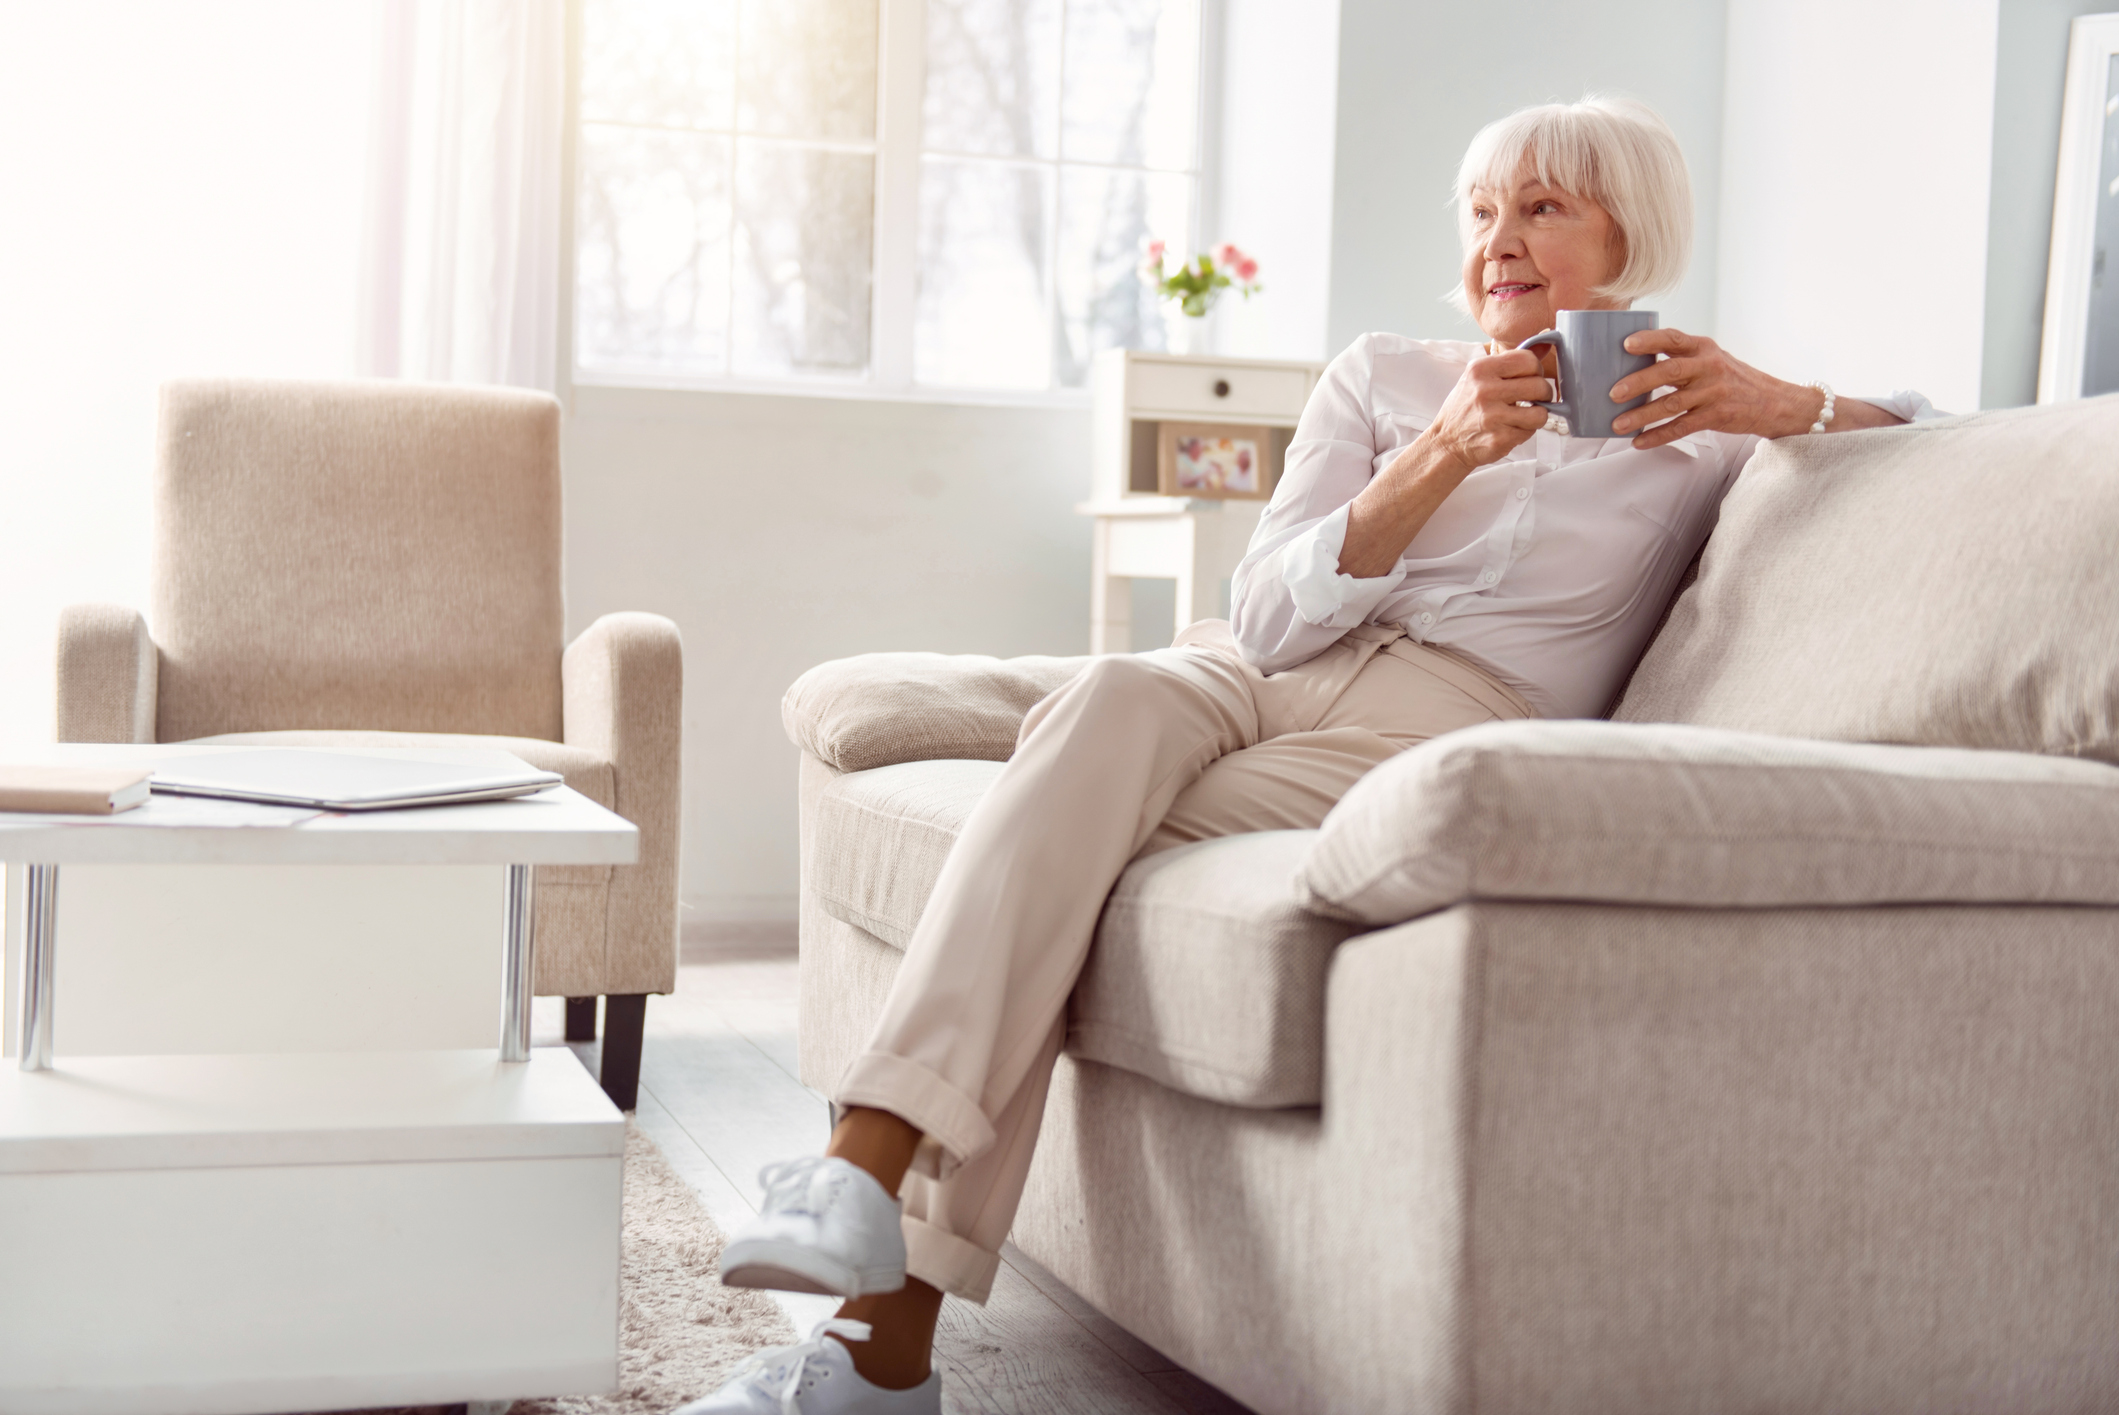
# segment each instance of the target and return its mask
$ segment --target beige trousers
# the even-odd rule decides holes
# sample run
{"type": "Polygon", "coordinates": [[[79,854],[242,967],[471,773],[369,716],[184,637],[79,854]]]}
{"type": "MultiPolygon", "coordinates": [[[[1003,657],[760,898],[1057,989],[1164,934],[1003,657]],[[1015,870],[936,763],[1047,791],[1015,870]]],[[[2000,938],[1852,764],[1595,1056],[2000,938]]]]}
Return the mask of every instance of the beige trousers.
{"type": "Polygon", "coordinates": [[[1258,830],[1314,827],[1362,774],[1399,752],[1439,734],[1486,721],[1534,716],[1519,696],[1464,660],[1373,625],[1356,629],[1316,659],[1268,678],[1240,658],[1222,620],[1191,626],[1171,650],[1102,657],[1025,717],[1015,754],[968,818],[928,900],[867,1051],[852,1063],[834,1095],[839,1105],[884,1108],[921,1129],[926,1137],[902,1192],[909,1273],[953,1295],[984,1302],[1024,1187],[1053,1065],[1064,1041],[1065,1005],[1086,958],[1106,895],[1134,857],[1192,841],[1258,830]]]}

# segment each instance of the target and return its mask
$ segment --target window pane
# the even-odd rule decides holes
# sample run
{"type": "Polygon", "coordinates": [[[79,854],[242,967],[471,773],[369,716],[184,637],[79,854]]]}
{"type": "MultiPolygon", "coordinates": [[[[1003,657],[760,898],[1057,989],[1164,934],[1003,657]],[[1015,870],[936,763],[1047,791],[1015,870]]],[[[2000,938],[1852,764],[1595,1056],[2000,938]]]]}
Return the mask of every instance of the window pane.
{"type": "Polygon", "coordinates": [[[1061,0],[928,0],[923,144],[928,150],[1028,157],[1052,157],[1057,146],[1054,129],[1061,48],[1061,0]]]}
{"type": "Polygon", "coordinates": [[[733,121],[736,0],[587,0],[583,16],[582,116],[585,121],[607,120],[662,126],[728,129],[733,121]]]}
{"type": "Polygon", "coordinates": [[[576,360],[581,366],[707,373],[724,371],[729,297],[729,138],[583,125],[577,249],[576,360]]]}
{"type": "Polygon", "coordinates": [[[744,0],[739,52],[742,77],[739,116],[742,131],[800,137],[871,141],[875,131],[878,51],[877,0],[744,0]]]}
{"type": "Polygon", "coordinates": [[[1165,338],[1157,297],[1138,272],[1144,238],[1152,235],[1164,239],[1178,262],[1189,248],[1192,180],[1189,176],[1116,172],[1107,169],[1062,167],[1058,258],[1060,306],[1063,336],[1056,351],[1055,383],[1063,387],[1084,385],[1093,354],[1109,348],[1163,349],[1165,338]]]}
{"type": "Polygon", "coordinates": [[[1033,388],[1048,387],[1053,343],[1047,308],[1046,236],[1052,203],[1052,168],[931,159],[922,166],[920,276],[915,318],[914,373],[920,383],[965,386],[1033,388]]]}
{"type": "Polygon", "coordinates": [[[736,236],[734,362],[739,373],[769,373],[809,370],[857,373],[868,363],[874,160],[870,155],[743,141],[739,149],[739,192],[736,236]]]}
{"type": "Polygon", "coordinates": [[[1062,156],[1069,160],[1187,169],[1193,165],[1199,54],[1198,0],[1070,0],[1067,8],[1062,156]]]}

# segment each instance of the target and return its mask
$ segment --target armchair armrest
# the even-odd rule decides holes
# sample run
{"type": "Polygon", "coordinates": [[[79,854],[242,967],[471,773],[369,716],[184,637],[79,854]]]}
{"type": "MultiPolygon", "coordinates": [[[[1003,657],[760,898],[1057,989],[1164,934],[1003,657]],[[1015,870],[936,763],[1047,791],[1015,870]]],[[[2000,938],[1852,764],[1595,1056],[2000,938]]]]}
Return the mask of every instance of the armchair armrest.
{"type": "Polygon", "coordinates": [[[614,869],[611,883],[605,991],[612,993],[668,992],[674,985],[677,951],[679,853],[682,810],[682,647],[678,627],[665,617],[642,613],[616,613],[598,619],[566,648],[562,659],[563,741],[608,759],[614,767],[614,810],[640,830],[639,863],[614,869]]]}
{"type": "Polygon", "coordinates": [[[112,743],[146,743],[155,741],[159,656],[143,617],[136,610],[112,604],[80,604],[64,608],[59,619],[57,646],[57,740],[61,742],[112,743]]]}
{"type": "Polygon", "coordinates": [[[1440,737],[1385,763],[1363,778],[1327,817],[1297,881],[1307,906],[1329,915],[1375,925],[1396,923],[1471,900],[1570,901],[1700,908],[1791,908],[1905,904],[2119,904],[2119,768],[2086,760],[2021,753],[1815,741],[1683,726],[1531,721],[1490,724],[1440,737]]]}
{"type": "Polygon", "coordinates": [[[792,743],[839,771],[857,771],[916,760],[957,759],[1005,761],[1012,755],[1022,720],[1035,704],[1078,674],[1092,658],[1031,656],[1002,659],[987,656],[926,653],[874,653],[828,662],[806,672],[788,690],[782,702],[783,727],[792,743]]]}

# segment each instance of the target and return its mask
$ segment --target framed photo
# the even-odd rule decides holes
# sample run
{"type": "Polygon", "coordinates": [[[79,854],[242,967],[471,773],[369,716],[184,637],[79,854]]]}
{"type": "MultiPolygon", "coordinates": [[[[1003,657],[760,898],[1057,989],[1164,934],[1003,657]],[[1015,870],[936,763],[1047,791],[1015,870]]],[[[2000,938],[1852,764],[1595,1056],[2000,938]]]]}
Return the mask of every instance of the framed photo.
{"type": "Polygon", "coordinates": [[[2072,22],[2060,144],[2039,373],[2038,402],[2047,403],[2119,391],[2119,13],[2082,16],[2072,22]]]}
{"type": "Polygon", "coordinates": [[[1277,478],[1280,446],[1272,428],[1230,424],[1198,424],[1165,422],[1159,427],[1157,489],[1161,495],[1205,499],[1268,499],[1277,478]]]}

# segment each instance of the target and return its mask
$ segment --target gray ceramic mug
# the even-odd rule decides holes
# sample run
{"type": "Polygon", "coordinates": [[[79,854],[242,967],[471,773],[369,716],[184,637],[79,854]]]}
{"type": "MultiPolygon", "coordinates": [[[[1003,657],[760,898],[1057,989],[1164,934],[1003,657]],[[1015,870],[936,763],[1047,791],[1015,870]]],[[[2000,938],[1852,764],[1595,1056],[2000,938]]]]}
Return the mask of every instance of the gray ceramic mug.
{"type": "Polygon", "coordinates": [[[1559,398],[1535,404],[1561,414],[1569,424],[1569,436],[1610,439],[1614,418],[1647,402],[1647,393],[1621,404],[1613,404],[1608,391],[1621,379],[1656,363],[1655,356],[1628,354],[1622,342],[1633,333],[1657,328],[1658,314],[1652,311],[1614,310],[1565,310],[1558,312],[1558,328],[1531,337],[1517,347],[1525,350],[1548,344],[1556,350],[1559,364],[1559,398]]]}

